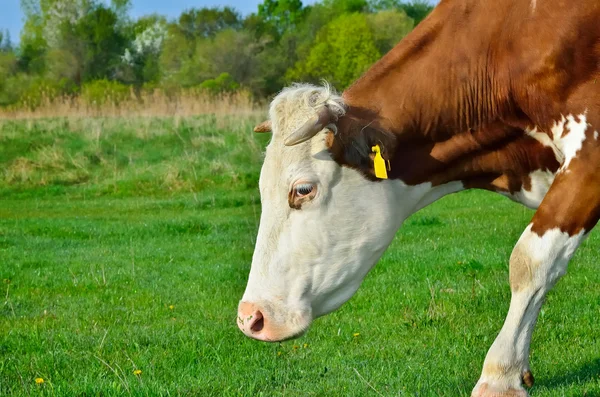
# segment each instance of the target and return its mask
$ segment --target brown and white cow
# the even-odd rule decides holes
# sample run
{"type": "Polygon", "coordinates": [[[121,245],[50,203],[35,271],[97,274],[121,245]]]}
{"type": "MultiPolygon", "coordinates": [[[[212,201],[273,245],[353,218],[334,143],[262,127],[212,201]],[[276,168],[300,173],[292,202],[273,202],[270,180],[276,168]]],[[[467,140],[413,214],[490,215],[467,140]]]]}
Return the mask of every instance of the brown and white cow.
{"type": "Polygon", "coordinates": [[[472,396],[527,396],[523,386],[533,384],[528,359],[532,331],[547,292],[565,272],[571,256],[600,218],[600,0],[442,0],[429,17],[339,97],[327,87],[297,85],[284,89],[270,104],[270,121],[257,129],[273,131],[260,176],[262,216],[247,287],[239,306],[238,326],[249,337],[270,342],[300,336],[314,319],[338,308],[353,295],[366,275],[387,248],[401,224],[411,214],[447,194],[474,187],[495,191],[538,210],[514,247],[509,266],[512,297],[506,321],[488,353],[472,396]],[[390,162],[389,180],[375,178],[372,147],[379,144],[383,157],[390,162]]]}

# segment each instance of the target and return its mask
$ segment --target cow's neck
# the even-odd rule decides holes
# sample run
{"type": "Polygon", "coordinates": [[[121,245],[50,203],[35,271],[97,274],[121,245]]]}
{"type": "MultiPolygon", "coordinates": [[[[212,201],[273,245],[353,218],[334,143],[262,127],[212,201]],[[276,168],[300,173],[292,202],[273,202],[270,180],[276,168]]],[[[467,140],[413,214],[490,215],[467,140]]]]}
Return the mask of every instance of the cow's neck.
{"type": "Polygon", "coordinates": [[[342,95],[350,108],[350,112],[366,119],[372,114],[377,115],[375,122],[379,127],[394,133],[402,140],[424,139],[430,141],[442,141],[457,133],[477,128],[503,115],[512,113],[508,87],[509,81],[491,67],[497,64],[494,60],[494,36],[500,28],[501,12],[506,12],[500,4],[508,2],[499,1],[494,18],[485,17],[482,24],[475,23],[481,13],[491,11],[488,1],[486,10],[475,0],[444,1],[416,28],[393,49],[374,65],[342,95]],[[472,33],[473,26],[477,26],[477,31],[472,33]],[[469,25],[463,22],[470,19],[469,25]]]}
{"type": "Polygon", "coordinates": [[[370,178],[369,162],[359,160],[373,143],[380,143],[383,147],[384,155],[391,160],[391,178],[400,179],[411,185],[429,182],[436,186],[460,180],[467,187],[475,187],[512,193],[526,184],[530,174],[537,169],[557,170],[558,166],[554,152],[522,132],[528,121],[511,101],[507,73],[504,66],[494,60],[494,36],[501,27],[502,17],[510,3],[505,1],[487,2],[485,11],[475,0],[456,0],[442,2],[426,20],[343,94],[348,110],[346,120],[342,122],[338,142],[345,152],[333,145],[334,156],[339,162],[360,169],[370,178]],[[481,18],[481,23],[463,24],[467,14],[471,22],[481,18]],[[495,12],[494,18],[489,18],[489,12],[495,12]],[[476,32],[469,31],[473,26],[478,27],[476,32]],[[362,153],[354,147],[362,147],[362,153]]]}

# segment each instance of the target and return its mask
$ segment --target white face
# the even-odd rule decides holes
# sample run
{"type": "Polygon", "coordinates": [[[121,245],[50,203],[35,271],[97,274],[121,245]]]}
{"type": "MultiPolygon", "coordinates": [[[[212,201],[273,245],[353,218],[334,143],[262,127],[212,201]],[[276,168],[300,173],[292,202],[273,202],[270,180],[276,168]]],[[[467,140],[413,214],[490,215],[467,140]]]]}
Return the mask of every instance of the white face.
{"type": "Polygon", "coordinates": [[[414,211],[429,189],[425,186],[408,187],[399,181],[368,182],[358,171],[340,166],[331,158],[325,143],[325,132],[304,143],[289,147],[283,145],[284,138],[315,113],[309,102],[309,97],[317,92],[324,96],[324,88],[302,87],[285,91],[274,100],[271,109],[271,119],[273,123],[273,137],[268,147],[260,178],[262,212],[259,230],[247,287],[240,304],[237,322],[239,327],[246,335],[260,340],[277,341],[296,337],[306,331],[313,318],[324,315],[338,308],[356,292],[365,276],[387,248],[403,220],[414,211]]]}

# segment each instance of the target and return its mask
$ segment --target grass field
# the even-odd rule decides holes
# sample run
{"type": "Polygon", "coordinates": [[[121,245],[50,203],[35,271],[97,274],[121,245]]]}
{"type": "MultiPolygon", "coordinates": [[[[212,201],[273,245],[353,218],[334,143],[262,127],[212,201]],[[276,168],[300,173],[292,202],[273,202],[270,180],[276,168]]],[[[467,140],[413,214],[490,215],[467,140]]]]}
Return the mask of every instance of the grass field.
{"type": "MultiPolygon", "coordinates": [[[[450,196],[409,218],[381,261],[367,278],[357,295],[339,311],[316,321],[306,336],[280,344],[265,344],[244,338],[235,323],[237,304],[245,287],[261,208],[257,186],[262,150],[269,137],[252,135],[251,128],[259,118],[205,117],[178,119],[76,119],[0,122],[0,395],[117,396],[125,395],[244,396],[467,396],[477,380],[486,353],[502,324],[510,298],[507,261],[512,247],[533,213],[495,194],[473,191],[450,196]]],[[[537,382],[531,392],[535,396],[600,396],[600,294],[599,235],[593,232],[572,261],[567,275],[548,296],[533,339],[531,364],[537,382]]]]}

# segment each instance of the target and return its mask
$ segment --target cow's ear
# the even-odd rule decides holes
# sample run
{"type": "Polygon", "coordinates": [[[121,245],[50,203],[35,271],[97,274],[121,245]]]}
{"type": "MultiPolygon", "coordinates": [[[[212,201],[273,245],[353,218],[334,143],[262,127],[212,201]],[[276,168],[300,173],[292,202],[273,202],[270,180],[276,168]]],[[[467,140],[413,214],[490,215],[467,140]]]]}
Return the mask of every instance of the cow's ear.
{"type": "Polygon", "coordinates": [[[345,165],[358,170],[370,178],[375,179],[373,164],[373,155],[372,146],[379,145],[383,158],[387,161],[392,159],[394,155],[396,146],[396,139],[394,135],[384,129],[379,127],[374,123],[366,123],[361,120],[346,118],[342,118],[338,124],[339,133],[335,135],[331,132],[327,135],[326,143],[334,160],[340,164],[345,165]]]}
{"type": "Polygon", "coordinates": [[[273,132],[272,131],[272,124],[270,120],[268,120],[259,124],[254,127],[254,132],[259,133],[273,132]]]}

